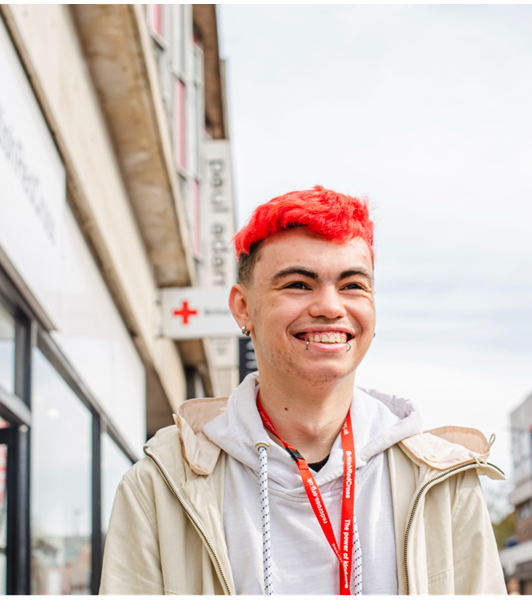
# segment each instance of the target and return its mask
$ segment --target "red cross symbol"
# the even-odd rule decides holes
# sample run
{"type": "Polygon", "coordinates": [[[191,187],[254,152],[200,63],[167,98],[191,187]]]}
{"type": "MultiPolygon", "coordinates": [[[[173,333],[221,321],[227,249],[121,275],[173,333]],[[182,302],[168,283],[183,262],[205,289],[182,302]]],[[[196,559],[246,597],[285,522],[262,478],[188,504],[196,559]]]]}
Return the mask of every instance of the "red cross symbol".
{"type": "Polygon", "coordinates": [[[189,317],[193,315],[198,315],[197,310],[194,309],[190,310],[188,306],[188,301],[183,301],[183,305],[181,309],[173,311],[173,316],[181,316],[183,319],[183,325],[187,325],[189,317]]]}

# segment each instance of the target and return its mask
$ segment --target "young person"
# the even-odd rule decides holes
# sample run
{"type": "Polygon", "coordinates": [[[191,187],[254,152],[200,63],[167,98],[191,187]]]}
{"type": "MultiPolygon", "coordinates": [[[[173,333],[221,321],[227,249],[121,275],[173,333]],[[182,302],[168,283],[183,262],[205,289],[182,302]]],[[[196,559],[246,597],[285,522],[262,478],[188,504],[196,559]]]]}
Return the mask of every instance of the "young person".
{"type": "Polygon", "coordinates": [[[228,303],[243,333],[252,337],[259,371],[249,376],[228,398],[190,400],[181,406],[174,426],[161,430],[145,447],[146,456],[125,475],[116,497],[105,548],[101,594],[445,594],[506,593],[494,537],[478,479],[479,473],[502,480],[502,473],[486,462],[490,445],[477,430],[446,427],[423,434],[419,413],[409,401],[355,387],[355,372],[373,340],[375,328],[373,227],[366,202],[316,186],[313,190],[289,193],[258,207],[247,225],[234,237],[239,264],[239,284],[233,287],[228,303]]]}

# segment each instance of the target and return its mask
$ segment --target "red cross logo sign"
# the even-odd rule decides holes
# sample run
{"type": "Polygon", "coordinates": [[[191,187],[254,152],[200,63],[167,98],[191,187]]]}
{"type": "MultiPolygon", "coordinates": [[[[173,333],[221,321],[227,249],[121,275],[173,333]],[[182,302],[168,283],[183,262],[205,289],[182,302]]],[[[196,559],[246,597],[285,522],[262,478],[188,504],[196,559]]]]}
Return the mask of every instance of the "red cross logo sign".
{"type": "Polygon", "coordinates": [[[183,301],[182,309],[178,310],[173,310],[173,316],[181,316],[183,320],[182,325],[189,325],[189,317],[198,314],[198,311],[194,309],[189,309],[188,301],[183,301]]]}
{"type": "Polygon", "coordinates": [[[230,292],[230,288],[190,288],[166,288],[161,291],[162,325],[162,332],[165,337],[177,340],[211,338],[216,337],[236,337],[240,335],[240,331],[228,307],[228,299],[230,292]]]}

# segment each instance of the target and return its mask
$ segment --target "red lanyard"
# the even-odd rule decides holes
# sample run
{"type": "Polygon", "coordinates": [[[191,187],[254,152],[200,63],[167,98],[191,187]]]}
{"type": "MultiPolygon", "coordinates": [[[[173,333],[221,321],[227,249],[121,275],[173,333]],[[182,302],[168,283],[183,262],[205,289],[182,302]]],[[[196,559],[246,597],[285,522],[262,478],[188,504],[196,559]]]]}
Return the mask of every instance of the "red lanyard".
{"type": "Polygon", "coordinates": [[[297,464],[309,500],[320,525],[332,549],[340,564],[339,578],[340,578],[340,595],[350,595],[350,578],[352,562],[353,530],[353,523],[355,496],[355,450],[350,411],[342,428],[341,436],[344,460],[343,490],[341,516],[342,520],[341,537],[341,548],[338,546],[332,526],[324,503],[318,487],[306,461],[296,448],[283,441],[261,404],[260,399],[260,393],[257,397],[257,407],[265,428],[279,439],[289,454],[297,464]]]}

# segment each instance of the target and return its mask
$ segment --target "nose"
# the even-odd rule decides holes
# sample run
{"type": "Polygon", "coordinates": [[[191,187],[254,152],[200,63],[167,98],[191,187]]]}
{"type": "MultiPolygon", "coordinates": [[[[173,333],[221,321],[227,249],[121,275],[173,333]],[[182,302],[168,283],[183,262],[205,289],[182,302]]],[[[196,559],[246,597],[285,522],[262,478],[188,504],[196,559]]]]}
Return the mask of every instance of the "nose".
{"type": "Polygon", "coordinates": [[[331,320],[342,318],[346,315],[346,311],[340,295],[333,285],[321,287],[313,293],[309,311],[310,315],[315,318],[322,317],[331,320]]]}

